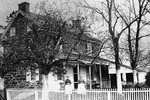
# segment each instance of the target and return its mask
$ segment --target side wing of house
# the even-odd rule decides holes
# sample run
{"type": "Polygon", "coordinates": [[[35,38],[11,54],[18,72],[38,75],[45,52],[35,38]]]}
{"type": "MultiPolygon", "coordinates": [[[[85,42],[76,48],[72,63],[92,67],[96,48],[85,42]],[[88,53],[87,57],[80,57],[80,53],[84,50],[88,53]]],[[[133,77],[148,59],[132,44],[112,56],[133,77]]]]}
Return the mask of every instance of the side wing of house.
{"type": "MultiPolygon", "coordinates": [[[[121,80],[123,85],[127,84],[128,83],[133,83],[133,72],[131,67],[124,65],[122,65],[121,68],[121,80]]],[[[115,64],[114,63],[110,63],[109,68],[109,72],[111,80],[111,86],[112,88],[117,86],[116,80],[117,82],[116,77],[116,71],[115,64]]],[[[137,69],[137,82],[140,83],[145,82],[145,78],[146,72],[141,70],[137,69]]]]}

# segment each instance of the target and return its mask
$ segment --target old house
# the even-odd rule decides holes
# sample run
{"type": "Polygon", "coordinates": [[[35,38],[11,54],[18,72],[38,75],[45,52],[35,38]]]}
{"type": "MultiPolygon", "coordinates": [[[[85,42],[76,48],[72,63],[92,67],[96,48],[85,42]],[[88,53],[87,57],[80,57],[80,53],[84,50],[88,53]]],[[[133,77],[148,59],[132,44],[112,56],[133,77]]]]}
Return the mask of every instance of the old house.
{"type": "MultiPolygon", "coordinates": [[[[91,66],[90,63],[94,58],[98,51],[101,41],[97,39],[92,37],[89,33],[84,33],[81,38],[81,39],[73,49],[71,54],[69,57],[70,60],[66,63],[61,63],[60,66],[63,66],[66,70],[67,71],[65,75],[69,75],[73,83],[73,87],[75,88],[79,87],[77,83],[80,75],[82,75],[83,76],[85,81],[87,81],[88,85],[88,89],[92,87],[92,80],[96,82],[97,81],[96,85],[97,84],[99,84],[101,80],[102,81],[106,81],[109,87],[108,67],[107,65],[100,63],[98,63],[102,61],[99,57],[91,66]],[[105,73],[100,73],[103,72],[105,73]],[[108,74],[103,74],[106,73],[108,74]]],[[[18,10],[12,13],[7,26],[2,36],[2,41],[8,40],[12,42],[14,38],[18,38],[23,41],[23,33],[25,32],[29,32],[31,23],[34,22],[38,24],[42,24],[41,20],[35,21],[36,14],[30,12],[30,5],[27,1],[22,3],[18,5],[18,10]],[[24,19],[30,22],[32,22],[22,26],[22,19],[24,19]]],[[[24,70],[20,67],[17,72],[11,72],[4,77],[5,79],[5,87],[8,88],[15,88],[34,87],[35,80],[36,82],[37,80],[36,84],[39,86],[37,87],[42,87],[42,81],[40,73],[41,72],[37,70],[32,76],[32,71],[24,70]]],[[[60,46],[59,52],[55,58],[56,59],[66,59],[68,55],[68,51],[72,45],[76,40],[77,34],[68,34],[68,33],[62,36],[62,37],[65,42],[65,44],[61,45],[60,46]]],[[[50,82],[54,81],[53,84],[56,82],[59,85],[60,82],[65,79],[65,76],[61,74],[54,74],[51,79],[55,79],[50,82]]],[[[5,46],[4,49],[4,53],[9,53],[9,47],[5,46]]],[[[39,17],[43,18],[39,16],[37,16],[39,17]]],[[[36,66],[36,64],[33,65],[36,66]]],[[[19,66],[21,65],[16,65],[19,66]]]]}
{"type": "MultiPolygon", "coordinates": [[[[116,79],[114,79],[113,72],[111,72],[110,68],[109,68],[111,64],[115,64],[113,62],[99,57],[91,64],[91,63],[97,54],[100,46],[101,45],[101,41],[93,37],[88,32],[83,34],[80,40],[72,51],[69,57],[69,61],[67,63],[65,62],[60,63],[59,66],[62,66],[65,70],[64,74],[60,73],[60,74],[56,72],[57,74],[53,73],[49,74],[48,78],[50,78],[49,82],[51,83],[51,89],[60,89],[60,83],[63,83],[66,77],[66,76],[70,76],[70,78],[72,82],[72,87],[75,89],[79,88],[78,87],[78,81],[80,76],[82,76],[86,83],[86,87],[87,89],[98,88],[111,88],[113,84],[114,85],[117,84],[112,82],[116,79]]],[[[8,74],[4,77],[5,81],[5,87],[8,88],[31,88],[35,87],[35,85],[40,88],[42,87],[42,79],[41,75],[40,70],[35,70],[34,74],[32,71],[28,70],[24,70],[18,69],[18,71],[16,72],[12,72],[8,74]]],[[[36,14],[30,12],[30,4],[26,2],[22,3],[18,5],[18,10],[14,12],[13,11],[12,18],[9,22],[2,36],[2,39],[12,39],[13,42],[12,36],[13,37],[19,36],[22,37],[20,28],[15,26],[21,26],[16,24],[16,21],[20,21],[17,19],[21,19],[24,18],[31,21],[32,22],[36,16],[36,14]]],[[[77,38],[73,38],[78,34],[70,34],[66,33],[66,34],[62,36],[62,37],[65,42],[65,44],[60,45],[59,50],[59,52],[55,58],[56,59],[67,59],[68,55],[68,51],[76,39],[77,38]]],[[[24,28],[26,32],[30,31],[30,23],[28,27],[28,25],[25,27],[20,27],[24,28]]],[[[3,47],[5,48],[4,53],[5,53],[9,52],[7,47],[3,47]]],[[[35,62],[32,66],[37,66],[35,62]]]]}

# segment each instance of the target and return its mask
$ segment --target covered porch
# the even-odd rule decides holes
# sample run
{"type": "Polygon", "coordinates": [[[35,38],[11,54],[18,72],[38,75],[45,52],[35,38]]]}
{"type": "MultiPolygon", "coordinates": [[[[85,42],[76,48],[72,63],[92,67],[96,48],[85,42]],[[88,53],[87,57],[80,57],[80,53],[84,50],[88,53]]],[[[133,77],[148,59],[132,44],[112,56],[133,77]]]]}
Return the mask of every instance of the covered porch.
{"type": "Polygon", "coordinates": [[[109,66],[110,65],[97,63],[92,64],[90,63],[91,61],[80,60],[80,61],[69,62],[69,64],[65,64],[65,68],[67,72],[64,76],[64,77],[69,76],[72,82],[72,85],[75,90],[76,88],[77,90],[78,86],[79,77],[82,76],[85,82],[86,89],[94,89],[109,88],[111,87],[110,76],[108,72],[109,66]]]}

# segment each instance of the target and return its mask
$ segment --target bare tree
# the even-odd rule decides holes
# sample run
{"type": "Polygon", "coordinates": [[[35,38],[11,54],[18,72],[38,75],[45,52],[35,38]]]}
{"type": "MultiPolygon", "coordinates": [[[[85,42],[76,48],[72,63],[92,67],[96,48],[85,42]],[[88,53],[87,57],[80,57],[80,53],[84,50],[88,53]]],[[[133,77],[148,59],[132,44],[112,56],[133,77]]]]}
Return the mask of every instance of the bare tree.
{"type": "Polygon", "coordinates": [[[120,15],[118,13],[116,9],[119,9],[117,4],[115,0],[106,0],[99,5],[101,5],[101,9],[100,7],[98,8],[99,7],[94,7],[88,4],[89,3],[85,1],[87,0],[84,0],[84,4],[82,4],[82,6],[88,9],[90,9],[97,14],[101,15],[102,19],[101,21],[103,20],[106,24],[106,26],[108,30],[108,32],[111,38],[111,40],[113,47],[115,62],[116,68],[117,80],[117,84],[118,92],[121,93],[122,91],[121,75],[120,74],[120,63],[119,48],[120,44],[119,46],[119,40],[121,36],[127,28],[131,26],[137,19],[137,17],[131,22],[126,26],[122,26],[120,25],[121,21],[120,15]],[[117,27],[120,26],[122,27],[117,27]]]}
{"type": "Polygon", "coordinates": [[[150,24],[150,21],[146,21],[147,19],[148,10],[147,12],[148,1],[146,0],[131,0],[129,1],[127,0],[127,3],[125,8],[127,12],[116,9],[117,12],[122,19],[126,26],[129,26],[130,22],[131,24],[136,18],[136,22],[135,20],[134,24],[130,25],[131,26],[127,28],[127,45],[128,46],[124,47],[129,49],[125,49],[127,56],[128,54],[130,64],[132,68],[133,72],[133,81],[135,85],[137,83],[137,79],[136,68],[148,58],[148,57],[147,53],[146,55],[144,54],[145,50],[144,51],[143,47],[139,47],[143,45],[142,44],[140,45],[142,38],[150,36],[150,34],[146,34],[145,35],[146,31],[145,27],[150,24]]]}

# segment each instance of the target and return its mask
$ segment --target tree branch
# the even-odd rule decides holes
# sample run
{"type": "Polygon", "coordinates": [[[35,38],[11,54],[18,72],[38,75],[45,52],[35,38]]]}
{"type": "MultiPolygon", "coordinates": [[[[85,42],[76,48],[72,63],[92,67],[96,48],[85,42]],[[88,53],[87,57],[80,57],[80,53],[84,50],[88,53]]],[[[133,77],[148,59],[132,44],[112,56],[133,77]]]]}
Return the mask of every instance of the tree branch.
{"type": "Polygon", "coordinates": [[[99,49],[99,51],[95,57],[94,58],[92,62],[91,60],[91,64],[93,64],[93,63],[97,58],[99,56],[104,45],[110,38],[109,38],[105,40],[101,45],[99,49]]]}

